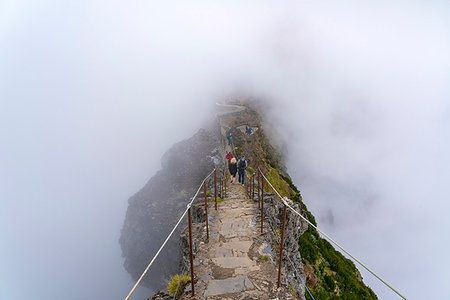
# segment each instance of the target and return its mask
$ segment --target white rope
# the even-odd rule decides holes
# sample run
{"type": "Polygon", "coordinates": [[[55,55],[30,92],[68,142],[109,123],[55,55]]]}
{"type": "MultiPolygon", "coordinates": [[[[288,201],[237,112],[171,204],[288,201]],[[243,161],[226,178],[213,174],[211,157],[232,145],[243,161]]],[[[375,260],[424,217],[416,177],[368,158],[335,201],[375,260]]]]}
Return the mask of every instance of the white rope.
{"type": "Polygon", "coordinates": [[[363,267],[392,290],[402,298],[407,299],[384,280],[366,266],[359,260],[351,254],[335,241],[329,236],[303,216],[288,204],[286,200],[289,198],[284,197],[283,198],[261,171],[259,168],[260,173],[263,177],[269,184],[276,193],[280,198],[283,203],[291,210],[296,214],[298,215],[310,225],[318,231],[348,255],[352,258],[359,264],[363,267]]]}
{"type": "Polygon", "coordinates": [[[157,252],[144,271],[128,295],[124,300],[128,300],[142,280],[164,247],[177,228],[188,211],[192,205],[193,202],[197,196],[200,190],[207,178],[209,178],[216,169],[215,169],[208,175],[207,175],[200,185],[200,186],[196,193],[192,199],[187,205],[186,209],[166,239],[157,252]]]}

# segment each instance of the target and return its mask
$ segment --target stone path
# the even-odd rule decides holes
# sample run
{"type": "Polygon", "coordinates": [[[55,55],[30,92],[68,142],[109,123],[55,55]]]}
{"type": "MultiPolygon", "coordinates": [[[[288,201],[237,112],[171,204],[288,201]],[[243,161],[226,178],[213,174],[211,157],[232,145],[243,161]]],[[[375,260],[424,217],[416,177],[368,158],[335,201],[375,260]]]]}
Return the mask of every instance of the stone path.
{"type": "MultiPolygon", "coordinates": [[[[212,204],[208,212],[209,216],[210,239],[206,242],[201,242],[194,262],[195,268],[195,299],[292,299],[287,291],[281,289],[276,291],[277,275],[277,269],[273,262],[273,258],[268,245],[260,234],[258,206],[245,195],[245,188],[238,184],[228,185],[228,197],[218,205],[218,211],[214,210],[212,204]]],[[[189,295],[185,293],[182,299],[192,299],[189,295]]]]}

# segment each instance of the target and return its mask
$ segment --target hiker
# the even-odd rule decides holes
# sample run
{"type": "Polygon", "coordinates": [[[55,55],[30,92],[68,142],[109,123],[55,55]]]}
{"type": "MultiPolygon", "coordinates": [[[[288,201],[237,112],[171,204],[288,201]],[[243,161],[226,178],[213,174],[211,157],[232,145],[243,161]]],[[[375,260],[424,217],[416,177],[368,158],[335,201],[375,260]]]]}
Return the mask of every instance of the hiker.
{"type": "Polygon", "coordinates": [[[241,183],[244,187],[245,174],[245,170],[247,167],[247,162],[245,159],[244,154],[239,160],[237,164],[237,166],[239,174],[239,183],[241,183]]]}
{"type": "Polygon", "coordinates": [[[249,127],[248,132],[249,137],[252,133],[252,127],[249,127]]]}
{"type": "Polygon", "coordinates": [[[246,124],[246,128],[245,133],[248,134],[249,132],[249,128],[246,124]]]}
{"type": "Polygon", "coordinates": [[[230,147],[232,139],[231,131],[228,135],[227,140],[228,138],[228,144],[230,147]]]}
{"type": "Polygon", "coordinates": [[[234,184],[236,178],[237,168],[237,162],[236,158],[233,157],[230,161],[229,165],[229,169],[231,180],[231,184],[234,184]]]}
{"type": "Polygon", "coordinates": [[[228,161],[229,163],[230,161],[233,157],[234,157],[232,153],[230,152],[228,152],[226,156],[226,158],[228,161]]]}

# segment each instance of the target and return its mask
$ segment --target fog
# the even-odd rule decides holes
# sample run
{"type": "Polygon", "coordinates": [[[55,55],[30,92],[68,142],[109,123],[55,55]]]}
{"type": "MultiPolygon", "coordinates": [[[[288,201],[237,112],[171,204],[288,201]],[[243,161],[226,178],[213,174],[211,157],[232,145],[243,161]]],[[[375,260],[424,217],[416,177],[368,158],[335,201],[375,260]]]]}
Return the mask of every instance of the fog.
{"type": "MultiPolygon", "coordinates": [[[[450,42],[449,5],[444,1],[340,1],[271,3],[264,1],[173,2],[164,4],[156,1],[110,2],[92,1],[66,2],[5,0],[0,5],[0,299],[123,299],[134,284],[123,269],[118,239],[129,198],[159,169],[161,156],[172,144],[193,134],[211,115],[214,103],[232,94],[251,95],[269,102],[268,120],[280,133],[288,148],[288,169],[322,228],[410,299],[444,299],[450,297],[448,261],[450,224],[446,215],[448,210],[450,100],[450,42]]],[[[395,295],[363,271],[364,279],[382,299],[398,299],[395,295]]],[[[135,299],[144,299],[151,291],[141,290],[135,299]]]]}

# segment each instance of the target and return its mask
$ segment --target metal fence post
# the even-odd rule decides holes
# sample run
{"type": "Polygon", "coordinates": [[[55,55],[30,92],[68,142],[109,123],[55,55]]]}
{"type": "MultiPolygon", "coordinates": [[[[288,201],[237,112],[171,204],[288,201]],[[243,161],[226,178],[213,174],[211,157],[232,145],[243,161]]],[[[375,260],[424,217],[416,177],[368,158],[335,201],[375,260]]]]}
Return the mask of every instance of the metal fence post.
{"type": "Polygon", "coordinates": [[[217,210],[217,185],[216,172],[216,168],[214,171],[214,188],[215,204],[215,210],[217,210]]]}
{"type": "Polygon", "coordinates": [[[252,180],[252,187],[251,194],[251,198],[254,202],[254,188],[255,184],[254,179],[255,175],[253,173],[252,180]]]}
{"type": "Polygon", "coordinates": [[[284,204],[283,212],[282,229],[281,240],[280,249],[279,268],[278,273],[278,277],[277,288],[279,288],[280,287],[281,275],[282,260],[283,254],[284,236],[285,230],[286,212],[286,205],[284,204]]]}
{"type": "Polygon", "coordinates": [[[261,196],[261,233],[263,233],[263,227],[264,209],[264,177],[262,176],[263,174],[261,173],[261,191],[262,189],[261,196]]]}
{"type": "Polygon", "coordinates": [[[195,294],[194,289],[194,275],[193,256],[192,235],[191,215],[191,208],[189,208],[188,213],[189,232],[190,251],[190,262],[191,276],[191,280],[192,296],[196,295],[195,294]]]}
{"type": "Polygon", "coordinates": [[[258,208],[260,208],[260,170],[258,170],[257,177],[258,185],[257,189],[258,193],[258,208]]]}
{"type": "Polygon", "coordinates": [[[207,238],[209,241],[209,236],[208,219],[208,207],[207,198],[206,185],[206,181],[205,179],[204,186],[204,190],[205,206],[206,223],[206,228],[207,238]]]}
{"type": "Polygon", "coordinates": [[[227,191],[227,176],[225,176],[224,186],[225,188],[224,195],[224,199],[226,197],[227,191]]]}
{"type": "Polygon", "coordinates": [[[250,181],[249,194],[250,199],[252,200],[253,196],[252,198],[252,195],[253,182],[252,179],[254,177],[250,176],[249,181],[250,181]]]}

